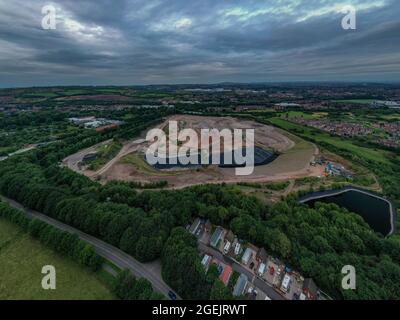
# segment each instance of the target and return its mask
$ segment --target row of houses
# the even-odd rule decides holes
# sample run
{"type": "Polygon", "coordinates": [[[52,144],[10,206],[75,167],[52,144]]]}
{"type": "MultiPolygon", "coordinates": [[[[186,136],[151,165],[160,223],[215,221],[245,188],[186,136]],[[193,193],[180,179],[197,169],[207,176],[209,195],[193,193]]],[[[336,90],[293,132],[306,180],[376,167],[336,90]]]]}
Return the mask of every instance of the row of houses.
{"type": "Polygon", "coordinates": [[[291,122],[302,125],[315,128],[332,134],[344,137],[350,137],[365,136],[369,135],[373,133],[372,129],[364,125],[359,123],[345,122],[335,122],[328,119],[309,119],[301,117],[290,118],[291,122]]]}
{"type": "MultiPolygon", "coordinates": [[[[320,291],[312,279],[307,279],[297,272],[293,270],[278,259],[269,255],[264,248],[259,248],[249,243],[244,242],[234,235],[232,231],[219,226],[213,226],[209,220],[201,219],[196,219],[190,227],[190,232],[196,236],[199,241],[218,251],[224,256],[229,258],[248,270],[256,277],[262,280],[271,287],[285,299],[294,300],[305,300],[328,299],[324,292],[320,291]]],[[[233,296],[244,296],[257,299],[264,298],[261,300],[270,299],[267,294],[255,286],[245,274],[240,274],[234,286],[233,291],[233,296]]],[[[220,261],[208,254],[204,254],[202,260],[202,264],[206,271],[212,263],[217,264],[220,276],[220,280],[227,286],[233,273],[232,266],[220,261]]]]}
{"type": "MultiPolygon", "coordinates": [[[[237,278],[233,286],[232,295],[236,297],[244,297],[249,299],[266,300],[270,300],[266,293],[261,290],[257,288],[251,283],[246,275],[242,273],[237,278]]],[[[227,264],[208,254],[204,254],[201,262],[206,272],[207,272],[209,267],[213,264],[217,266],[218,271],[219,275],[219,280],[226,286],[228,286],[233,278],[234,271],[231,265],[227,264]]]]}
{"type": "Polygon", "coordinates": [[[224,285],[227,286],[233,273],[233,270],[231,266],[220,261],[208,254],[204,254],[201,263],[205,270],[207,272],[210,266],[210,265],[214,264],[218,266],[217,267],[219,274],[219,278],[224,285]]]}

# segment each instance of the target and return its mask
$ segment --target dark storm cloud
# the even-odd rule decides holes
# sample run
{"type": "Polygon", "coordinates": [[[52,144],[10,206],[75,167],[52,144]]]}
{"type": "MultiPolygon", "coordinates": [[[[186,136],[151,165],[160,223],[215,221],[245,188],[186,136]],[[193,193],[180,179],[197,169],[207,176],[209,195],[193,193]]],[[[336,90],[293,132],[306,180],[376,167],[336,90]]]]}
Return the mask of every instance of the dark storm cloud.
{"type": "Polygon", "coordinates": [[[400,80],[400,2],[395,0],[275,0],[220,0],[95,0],[63,0],[48,2],[40,0],[16,0],[0,2],[0,86],[26,85],[188,83],[231,81],[249,82],[254,81],[331,80],[393,81],[400,80]],[[339,10],[349,3],[357,8],[357,30],[344,31],[341,27],[341,20],[344,15],[339,10]],[[42,7],[47,4],[53,4],[57,9],[57,30],[45,30],[41,29],[42,7]]]}

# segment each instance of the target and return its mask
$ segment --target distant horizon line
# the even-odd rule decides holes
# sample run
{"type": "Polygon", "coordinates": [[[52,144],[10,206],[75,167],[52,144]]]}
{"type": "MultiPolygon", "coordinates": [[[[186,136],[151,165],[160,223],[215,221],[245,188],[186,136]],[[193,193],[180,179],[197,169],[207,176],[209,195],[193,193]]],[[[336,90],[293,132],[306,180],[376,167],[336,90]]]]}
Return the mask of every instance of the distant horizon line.
{"type": "Polygon", "coordinates": [[[146,87],[169,86],[212,86],[235,85],[262,85],[303,84],[346,84],[369,85],[400,85],[400,80],[396,82],[397,81],[342,81],[326,80],[322,81],[306,80],[299,80],[297,81],[279,81],[257,82],[239,82],[229,81],[210,83],[182,83],[170,84],[166,83],[150,84],[129,84],[131,85],[123,84],[114,85],[100,84],[80,84],[72,85],[74,84],[63,85],[61,84],[57,85],[53,85],[15,86],[0,86],[0,90],[15,89],[23,89],[46,88],[81,87],[93,88],[120,87],[146,87]]]}

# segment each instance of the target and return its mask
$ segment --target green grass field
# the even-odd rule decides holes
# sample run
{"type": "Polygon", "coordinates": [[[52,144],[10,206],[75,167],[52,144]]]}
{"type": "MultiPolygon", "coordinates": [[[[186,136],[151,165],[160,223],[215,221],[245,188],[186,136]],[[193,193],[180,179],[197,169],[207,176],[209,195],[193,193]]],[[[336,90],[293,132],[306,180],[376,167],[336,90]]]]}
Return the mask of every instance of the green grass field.
{"type": "Polygon", "coordinates": [[[31,98],[29,97],[36,98],[53,98],[59,96],[56,93],[52,92],[40,92],[38,93],[29,93],[24,96],[24,97],[31,98]]]}
{"type": "Polygon", "coordinates": [[[397,113],[397,114],[384,115],[380,117],[386,120],[400,120],[400,114],[397,113]]]}
{"type": "Polygon", "coordinates": [[[375,149],[358,146],[352,143],[351,139],[343,139],[339,137],[333,136],[313,128],[308,127],[299,125],[292,123],[280,118],[271,118],[268,119],[271,123],[280,127],[290,132],[297,133],[310,138],[314,140],[318,143],[324,142],[341,149],[352,153],[360,158],[368,159],[374,161],[390,164],[390,162],[386,156],[390,156],[390,152],[381,150],[375,150],[375,149]],[[318,131],[318,133],[314,132],[318,131]]]}
{"type": "Polygon", "coordinates": [[[290,111],[282,114],[282,117],[285,118],[287,114],[288,118],[296,118],[313,119],[317,119],[325,117],[329,114],[327,113],[321,112],[305,113],[307,112],[297,111],[290,111]]]}
{"type": "Polygon", "coordinates": [[[343,103],[360,104],[369,104],[376,100],[370,99],[349,99],[347,100],[332,100],[332,102],[337,103],[343,103]]]}
{"type": "Polygon", "coordinates": [[[113,142],[102,145],[96,149],[98,156],[96,160],[95,160],[90,163],[89,169],[94,171],[99,169],[112,159],[118,154],[122,147],[122,143],[114,141],[113,142]]]}
{"type": "MultiPolygon", "coordinates": [[[[69,96],[80,95],[88,94],[92,93],[91,91],[83,89],[69,89],[61,91],[59,93],[65,96],[69,96]]],[[[96,94],[96,92],[92,92],[94,93],[92,94],[96,94]]]]}
{"type": "Polygon", "coordinates": [[[89,300],[104,300],[114,299],[108,288],[100,279],[100,275],[95,274],[85,269],[71,260],[57,254],[52,250],[45,247],[37,240],[32,238],[18,227],[0,218],[0,300],[72,300],[84,299],[89,300]],[[53,265],[56,270],[56,290],[44,290],[41,286],[41,282],[44,275],[40,273],[44,265],[53,265]]]}
{"type": "Polygon", "coordinates": [[[181,174],[181,172],[173,171],[163,172],[159,170],[154,169],[151,165],[148,164],[144,158],[144,157],[137,153],[132,153],[128,155],[127,155],[121,159],[121,163],[129,164],[133,166],[141,173],[152,176],[172,176],[176,175],[181,174]]]}

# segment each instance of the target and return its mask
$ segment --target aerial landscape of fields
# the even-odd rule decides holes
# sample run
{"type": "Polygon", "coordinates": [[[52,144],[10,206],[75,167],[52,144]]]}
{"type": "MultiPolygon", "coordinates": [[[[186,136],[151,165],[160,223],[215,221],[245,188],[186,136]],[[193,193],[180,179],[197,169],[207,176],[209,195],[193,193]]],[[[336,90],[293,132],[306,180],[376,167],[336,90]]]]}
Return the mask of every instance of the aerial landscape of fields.
{"type": "Polygon", "coordinates": [[[234,317],[285,316],[305,314],[303,307],[315,312],[318,305],[327,313],[343,312],[342,304],[356,311],[376,306],[369,301],[389,302],[400,300],[400,50],[399,0],[349,0],[345,3],[334,0],[242,0],[238,1],[184,0],[57,1],[17,0],[0,2],[0,308],[31,313],[38,308],[42,314],[86,317],[85,312],[117,315],[123,311],[133,317],[234,317]]]}
{"type": "MultiPolygon", "coordinates": [[[[304,293],[304,279],[313,279],[317,286],[315,299],[333,299],[396,298],[396,293],[389,288],[397,285],[391,278],[381,281],[370,273],[371,269],[397,273],[398,241],[396,208],[399,202],[398,176],[399,148],[379,144],[376,138],[385,139],[385,133],[396,137],[396,109],[342,104],[343,113],[338,114],[338,102],[322,106],[319,102],[304,102],[304,106],[282,108],[279,102],[264,102],[266,106],[242,108],[234,105],[218,107],[196,105],[196,113],[178,99],[209,99],[210,95],[223,96],[228,102],[238,89],[229,86],[229,91],[204,92],[188,91],[179,87],[160,88],[150,87],[119,88],[120,95],[142,96],[147,92],[153,93],[148,104],[161,106],[151,108],[135,103],[124,105],[119,101],[94,102],[84,99],[77,105],[69,105],[79,97],[72,92],[61,102],[41,88],[49,106],[35,110],[28,104],[24,112],[17,111],[13,99],[3,110],[2,127],[4,136],[22,137],[4,141],[4,148],[14,151],[3,156],[0,166],[0,190],[4,197],[2,225],[4,229],[1,254],[8,260],[4,270],[18,258],[6,258],[11,250],[25,256],[24,249],[53,264],[61,258],[46,258],[52,251],[62,249],[62,242],[50,233],[50,226],[70,231],[69,227],[80,230],[79,237],[89,243],[91,258],[63,251],[71,256],[61,263],[58,272],[67,272],[62,268],[78,268],[71,259],[87,265],[80,273],[89,279],[83,291],[70,280],[59,280],[68,282],[64,292],[37,294],[41,288],[27,282],[17,291],[8,289],[16,285],[16,278],[4,278],[5,299],[109,299],[141,296],[117,286],[129,286],[129,281],[145,281],[142,297],[154,298],[173,294],[182,299],[210,298],[217,299],[235,298],[241,280],[246,276],[248,286],[257,286],[257,299],[299,299],[304,293]],[[202,129],[255,129],[255,146],[276,156],[256,166],[250,176],[235,176],[235,169],[214,164],[195,166],[175,165],[159,168],[148,163],[145,154],[150,143],[145,134],[153,128],[168,132],[170,121],[175,121],[180,130],[192,129],[200,135],[202,129]],[[356,292],[346,291],[337,286],[341,266],[348,258],[356,265],[366,286],[356,292]],[[368,194],[369,208],[347,198],[345,202],[329,197],[331,190],[362,190],[368,194]],[[183,283],[178,278],[197,263],[206,272],[197,274],[183,283]],[[308,207],[298,201],[319,193],[325,192],[324,203],[315,201],[308,207]],[[23,244],[33,234],[44,244],[32,249],[23,244]],[[280,274],[270,271],[288,264],[296,270],[280,274]],[[173,258],[168,252],[172,246],[175,253],[190,254],[191,259],[173,258]],[[175,105],[163,106],[164,92],[175,99],[175,105]],[[25,231],[14,230],[7,219],[20,225],[25,231]],[[37,219],[51,225],[38,230],[37,219]],[[293,279],[289,289],[283,288],[286,277],[293,279]],[[253,272],[257,275],[256,282],[251,283],[248,276],[253,272]],[[130,270],[137,279],[129,280],[125,269],[130,270]],[[266,257],[259,256],[260,247],[268,253],[266,257]],[[260,272],[263,265],[271,267],[269,272],[260,272]],[[373,259],[383,254],[386,258],[382,261],[373,259]],[[392,209],[384,207],[383,199],[389,203],[392,209]],[[119,258],[108,253],[115,249],[119,258]],[[379,280],[381,290],[373,289],[379,280]],[[222,276],[226,271],[229,275],[226,281],[222,276]],[[329,232],[330,237],[323,237],[324,232],[329,232]],[[26,144],[19,143],[24,136],[26,144]]],[[[28,280],[35,264],[17,267],[28,280]]],[[[81,89],[91,95],[112,89],[86,87],[81,89]]],[[[10,97],[20,94],[21,89],[14,90],[6,89],[1,93],[10,97]]],[[[218,153],[223,151],[219,139],[210,142],[218,153]]],[[[197,151],[200,145],[189,140],[193,150],[197,151]]],[[[261,96],[259,92],[256,98],[268,101],[268,94],[261,96]]],[[[315,88],[307,86],[300,89],[306,93],[315,88]]],[[[239,298],[250,298],[244,289],[239,298]]],[[[388,85],[388,92],[399,89],[388,85]]],[[[23,89],[32,93],[38,89],[23,89]]]]}

